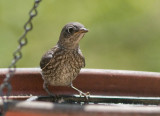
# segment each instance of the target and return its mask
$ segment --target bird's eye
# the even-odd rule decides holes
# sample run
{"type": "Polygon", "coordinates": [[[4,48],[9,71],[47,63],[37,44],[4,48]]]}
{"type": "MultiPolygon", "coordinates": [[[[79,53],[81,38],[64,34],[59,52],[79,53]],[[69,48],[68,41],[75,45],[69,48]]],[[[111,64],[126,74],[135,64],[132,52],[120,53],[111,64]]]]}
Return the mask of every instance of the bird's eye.
{"type": "Polygon", "coordinates": [[[74,29],[71,27],[68,28],[68,33],[73,33],[74,29]]]}

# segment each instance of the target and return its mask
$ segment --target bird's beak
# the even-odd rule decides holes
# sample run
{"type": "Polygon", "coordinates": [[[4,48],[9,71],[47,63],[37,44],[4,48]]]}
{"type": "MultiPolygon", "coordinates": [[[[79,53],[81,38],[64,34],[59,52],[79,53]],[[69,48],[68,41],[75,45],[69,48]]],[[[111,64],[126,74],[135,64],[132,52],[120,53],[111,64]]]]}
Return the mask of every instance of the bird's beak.
{"type": "Polygon", "coordinates": [[[79,32],[82,33],[87,33],[88,31],[88,29],[84,28],[80,28],[79,32]]]}

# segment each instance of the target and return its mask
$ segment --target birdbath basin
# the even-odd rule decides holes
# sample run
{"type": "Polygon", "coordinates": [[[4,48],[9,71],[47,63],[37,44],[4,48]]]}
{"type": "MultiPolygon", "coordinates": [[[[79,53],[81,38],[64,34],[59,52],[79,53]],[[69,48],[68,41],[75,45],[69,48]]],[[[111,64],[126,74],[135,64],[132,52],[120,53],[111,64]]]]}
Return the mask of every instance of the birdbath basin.
{"type": "MultiPolygon", "coordinates": [[[[12,91],[11,96],[9,96],[10,101],[8,103],[8,112],[5,114],[9,116],[14,115],[20,116],[27,115],[39,116],[44,115],[70,115],[68,114],[75,115],[106,115],[110,116],[115,115],[123,116],[146,115],[150,114],[152,115],[156,114],[160,115],[160,109],[158,106],[160,103],[160,97],[159,99],[160,93],[160,73],[150,72],[134,71],[116,70],[94,69],[82,69],[79,75],[73,82],[76,87],[85,92],[90,92],[90,96],[88,100],[84,97],[79,96],[77,92],[68,86],[68,87],[57,86],[55,87],[52,86],[48,88],[55,94],[60,96],[59,97],[57,102],[54,97],[49,97],[43,89],[43,81],[41,77],[40,70],[39,68],[17,68],[15,75],[11,79],[12,91]],[[147,110],[148,107],[151,110],[147,110]]],[[[8,70],[6,69],[0,69],[0,82],[2,82],[8,70]]],[[[2,107],[2,102],[1,100],[0,105],[2,107]]]]}

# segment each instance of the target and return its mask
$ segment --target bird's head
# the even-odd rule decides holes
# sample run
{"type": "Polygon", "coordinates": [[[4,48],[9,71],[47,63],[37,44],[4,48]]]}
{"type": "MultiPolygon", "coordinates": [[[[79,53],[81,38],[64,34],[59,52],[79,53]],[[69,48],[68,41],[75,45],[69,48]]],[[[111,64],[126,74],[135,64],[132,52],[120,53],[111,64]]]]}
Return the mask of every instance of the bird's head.
{"type": "Polygon", "coordinates": [[[82,39],[86,32],[88,32],[88,30],[81,24],[77,22],[71,22],[73,23],[69,23],[64,26],[61,32],[60,37],[58,43],[58,45],[66,49],[74,49],[78,48],[79,44],[79,41],[82,39]]]}

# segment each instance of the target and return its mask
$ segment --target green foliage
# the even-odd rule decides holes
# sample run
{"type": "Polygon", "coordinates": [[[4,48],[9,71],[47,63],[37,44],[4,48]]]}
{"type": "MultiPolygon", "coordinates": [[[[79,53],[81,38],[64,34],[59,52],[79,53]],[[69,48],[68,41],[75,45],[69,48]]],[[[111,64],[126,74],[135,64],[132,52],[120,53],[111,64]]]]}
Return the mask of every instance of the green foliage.
{"type": "MultiPolygon", "coordinates": [[[[39,67],[39,63],[40,59],[44,52],[54,46],[58,40],[59,35],[62,27],[68,22],[77,21],[85,25],[89,30],[89,31],[81,41],[80,45],[83,53],[86,59],[86,68],[122,69],[129,70],[137,70],[156,71],[160,71],[160,56],[159,52],[160,38],[160,0],[105,0],[101,1],[97,0],[42,0],[42,1],[38,9],[38,15],[33,21],[34,29],[28,34],[28,45],[22,50],[23,54],[23,59],[20,60],[17,65],[19,67],[39,67]]],[[[33,0],[21,1],[23,0],[1,0],[0,3],[0,69],[6,67],[10,64],[12,57],[12,53],[16,48],[18,44],[17,41],[20,36],[23,32],[23,24],[27,21],[28,17],[28,13],[33,4],[33,0]]]]}

